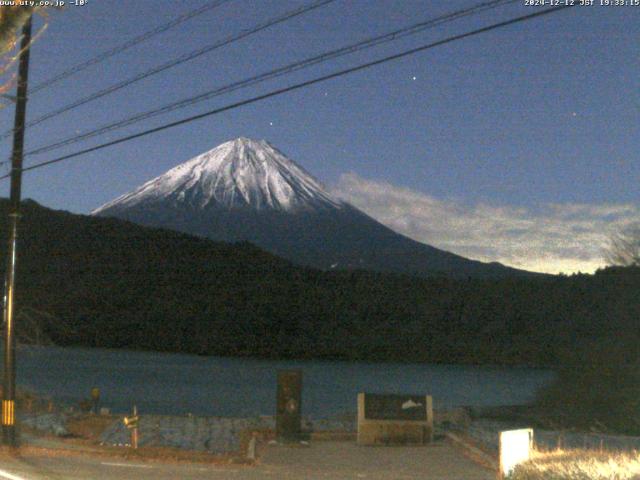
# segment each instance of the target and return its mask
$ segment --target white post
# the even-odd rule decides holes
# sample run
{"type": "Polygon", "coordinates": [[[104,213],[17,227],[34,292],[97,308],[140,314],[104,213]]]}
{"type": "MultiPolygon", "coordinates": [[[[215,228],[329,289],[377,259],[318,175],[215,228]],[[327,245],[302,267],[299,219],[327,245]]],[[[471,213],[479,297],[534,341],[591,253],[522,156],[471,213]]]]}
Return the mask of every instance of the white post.
{"type": "Polygon", "coordinates": [[[499,472],[498,479],[504,479],[509,475],[517,465],[526,461],[530,458],[533,444],[533,429],[527,428],[518,430],[504,431],[500,432],[499,437],[499,472]]]}

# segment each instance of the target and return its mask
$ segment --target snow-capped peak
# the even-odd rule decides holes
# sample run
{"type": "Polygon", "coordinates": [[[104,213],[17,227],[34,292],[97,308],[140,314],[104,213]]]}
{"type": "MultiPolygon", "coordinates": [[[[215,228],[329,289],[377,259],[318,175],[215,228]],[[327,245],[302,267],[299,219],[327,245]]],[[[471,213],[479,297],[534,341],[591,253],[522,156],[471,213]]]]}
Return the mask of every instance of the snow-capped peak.
{"type": "Polygon", "coordinates": [[[321,184],[302,168],[284,155],[265,140],[259,141],[243,137],[222,144],[215,148],[171,169],[164,174],[144,184],[132,192],[123,195],[95,210],[92,214],[104,214],[114,210],[126,209],[135,205],[150,205],[168,202],[173,205],[184,204],[198,209],[219,208],[248,208],[260,210],[294,211],[327,208],[342,208],[342,202],[331,197],[321,184]]]}

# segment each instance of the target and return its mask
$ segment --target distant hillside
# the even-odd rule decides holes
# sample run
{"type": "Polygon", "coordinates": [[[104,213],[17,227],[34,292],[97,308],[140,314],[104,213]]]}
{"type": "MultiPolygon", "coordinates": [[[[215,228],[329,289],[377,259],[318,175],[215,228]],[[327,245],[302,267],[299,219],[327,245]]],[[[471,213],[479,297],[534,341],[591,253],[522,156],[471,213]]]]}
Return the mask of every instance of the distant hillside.
{"type": "MultiPolygon", "coordinates": [[[[593,276],[554,277],[490,280],[455,280],[444,277],[423,280],[405,276],[358,271],[327,272],[295,266],[249,244],[225,244],[169,231],[138,226],[121,220],[71,214],[47,209],[27,200],[23,205],[18,260],[17,295],[18,309],[40,325],[42,335],[60,344],[147,349],[205,354],[308,358],[312,357],[436,362],[553,364],[562,352],[590,339],[604,339],[612,335],[637,336],[636,322],[640,315],[640,276],[632,270],[608,270],[593,276]]],[[[0,236],[6,237],[7,201],[0,201],[0,236]]]]}

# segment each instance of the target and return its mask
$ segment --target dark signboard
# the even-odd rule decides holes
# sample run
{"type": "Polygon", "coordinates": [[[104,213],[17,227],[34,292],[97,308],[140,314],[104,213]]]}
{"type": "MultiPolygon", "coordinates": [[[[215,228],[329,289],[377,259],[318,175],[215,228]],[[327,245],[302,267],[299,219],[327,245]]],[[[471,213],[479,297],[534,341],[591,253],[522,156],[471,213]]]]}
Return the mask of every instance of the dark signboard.
{"type": "Polygon", "coordinates": [[[365,419],[370,420],[384,420],[427,421],[426,395],[404,395],[382,394],[373,394],[365,393],[364,407],[365,419]]]}
{"type": "Polygon", "coordinates": [[[277,397],[276,408],[276,433],[278,438],[282,440],[295,440],[299,439],[301,431],[301,412],[302,390],[302,373],[300,370],[278,371],[277,397]]]}

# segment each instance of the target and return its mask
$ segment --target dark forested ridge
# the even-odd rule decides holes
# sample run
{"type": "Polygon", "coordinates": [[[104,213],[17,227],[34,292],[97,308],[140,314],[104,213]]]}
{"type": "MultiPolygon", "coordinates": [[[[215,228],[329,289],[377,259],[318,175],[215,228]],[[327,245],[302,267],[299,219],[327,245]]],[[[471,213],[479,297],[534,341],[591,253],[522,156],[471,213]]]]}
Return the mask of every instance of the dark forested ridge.
{"type": "MultiPolygon", "coordinates": [[[[17,293],[18,308],[34,313],[44,334],[59,344],[148,349],[216,355],[245,355],[275,357],[315,357],[379,360],[554,365],[567,350],[612,338],[638,338],[640,275],[638,269],[607,269],[594,275],[468,280],[437,277],[426,279],[361,271],[327,272],[294,266],[249,244],[224,244],[165,230],[146,228],[119,220],[77,215],[47,209],[29,201],[24,203],[20,234],[17,293]]],[[[5,240],[7,201],[0,203],[0,232],[5,240]]]]}

